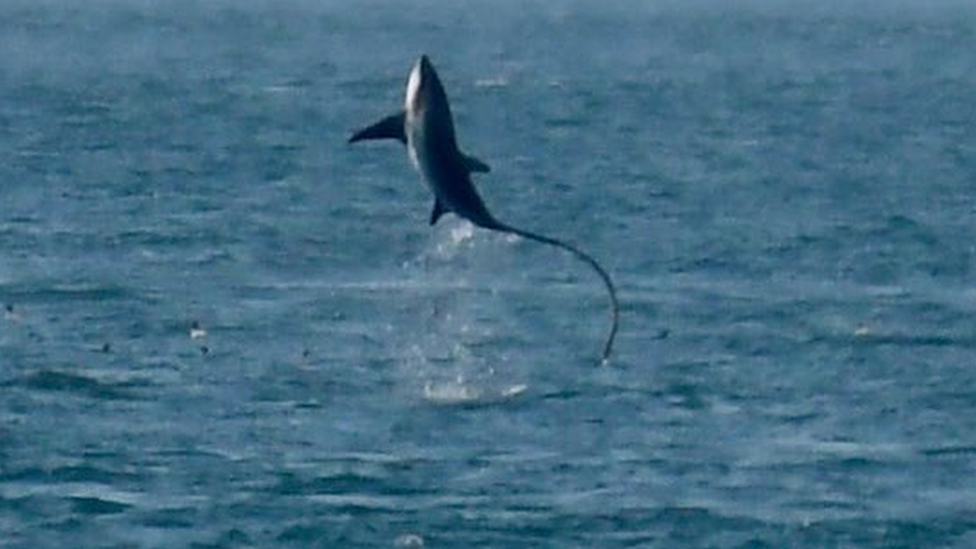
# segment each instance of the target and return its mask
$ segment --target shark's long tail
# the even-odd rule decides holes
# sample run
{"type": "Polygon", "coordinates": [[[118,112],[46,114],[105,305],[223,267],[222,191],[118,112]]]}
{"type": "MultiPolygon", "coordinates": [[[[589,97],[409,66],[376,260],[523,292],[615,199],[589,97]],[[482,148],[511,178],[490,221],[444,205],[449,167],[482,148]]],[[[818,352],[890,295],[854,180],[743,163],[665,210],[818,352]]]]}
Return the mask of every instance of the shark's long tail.
{"type": "Polygon", "coordinates": [[[619,315],[619,306],[614,285],[609,275],[593,257],[579,249],[565,242],[552,238],[513,227],[496,221],[494,225],[486,228],[513,234],[531,240],[556,247],[569,252],[592,267],[602,280],[609,294],[611,305],[611,327],[602,354],[602,364],[608,364],[614,340],[618,329],[619,315]]]}

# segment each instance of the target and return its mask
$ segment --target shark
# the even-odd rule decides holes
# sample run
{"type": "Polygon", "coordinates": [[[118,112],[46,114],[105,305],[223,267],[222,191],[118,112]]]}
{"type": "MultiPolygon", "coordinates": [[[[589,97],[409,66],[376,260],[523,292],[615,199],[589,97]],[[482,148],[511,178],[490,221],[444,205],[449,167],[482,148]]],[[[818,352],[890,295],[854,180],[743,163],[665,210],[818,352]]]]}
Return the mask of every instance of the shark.
{"type": "Polygon", "coordinates": [[[564,250],[590,266],[601,279],[609,295],[611,324],[601,355],[603,365],[609,362],[619,323],[619,305],[615,286],[609,274],[592,256],[565,241],[515,227],[499,220],[489,211],[473,183],[472,174],[490,172],[490,167],[483,161],[462,152],[458,146],[452,113],[444,87],[433,65],[427,55],[421,55],[412,68],[407,79],[403,109],[355,132],[349,139],[349,143],[370,140],[393,139],[405,144],[410,160],[433,195],[434,203],[428,222],[433,226],[446,213],[451,213],[481,228],[509,234],[564,250]]]}

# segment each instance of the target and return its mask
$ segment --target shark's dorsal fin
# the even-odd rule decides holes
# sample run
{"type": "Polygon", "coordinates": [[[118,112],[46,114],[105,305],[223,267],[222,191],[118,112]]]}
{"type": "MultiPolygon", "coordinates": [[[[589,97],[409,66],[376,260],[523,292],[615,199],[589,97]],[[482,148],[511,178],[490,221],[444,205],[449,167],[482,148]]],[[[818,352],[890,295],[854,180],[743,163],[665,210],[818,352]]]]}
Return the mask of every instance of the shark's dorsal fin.
{"type": "Polygon", "coordinates": [[[486,173],[490,172],[490,167],[482,161],[472,156],[466,155],[462,153],[462,155],[467,171],[475,173],[486,173]]]}
{"type": "Polygon", "coordinates": [[[438,199],[435,199],[434,207],[433,208],[430,219],[430,225],[434,225],[439,219],[447,210],[446,210],[438,199]]]}
{"type": "Polygon", "coordinates": [[[404,129],[405,119],[405,112],[401,112],[389,116],[376,123],[357,132],[349,139],[349,143],[353,143],[361,140],[378,139],[397,139],[402,143],[406,144],[406,137],[404,129]]]}

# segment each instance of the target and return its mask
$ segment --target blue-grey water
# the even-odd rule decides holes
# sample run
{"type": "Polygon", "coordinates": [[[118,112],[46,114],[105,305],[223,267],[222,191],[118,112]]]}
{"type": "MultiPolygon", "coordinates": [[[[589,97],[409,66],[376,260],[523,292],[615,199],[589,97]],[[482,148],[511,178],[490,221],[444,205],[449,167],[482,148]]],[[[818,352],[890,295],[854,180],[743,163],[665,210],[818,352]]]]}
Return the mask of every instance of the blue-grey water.
{"type": "Polygon", "coordinates": [[[530,547],[585,548],[975,547],[976,527],[976,7],[966,2],[748,2],[501,1],[484,3],[305,0],[185,2],[8,0],[0,3],[0,455],[0,548],[530,547]],[[423,51],[431,55],[452,98],[461,146],[493,167],[476,179],[489,207],[506,222],[574,242],[600,259],[617,281],[623,310],[616,354],[607,368],[596,365],[608,324],[606,294],[588,267],[555,249],[478,230],[450,216],[429,228],[430,197],[397,142],[346,145],[350,132],[400,108],[407,71],[423,51]]]}

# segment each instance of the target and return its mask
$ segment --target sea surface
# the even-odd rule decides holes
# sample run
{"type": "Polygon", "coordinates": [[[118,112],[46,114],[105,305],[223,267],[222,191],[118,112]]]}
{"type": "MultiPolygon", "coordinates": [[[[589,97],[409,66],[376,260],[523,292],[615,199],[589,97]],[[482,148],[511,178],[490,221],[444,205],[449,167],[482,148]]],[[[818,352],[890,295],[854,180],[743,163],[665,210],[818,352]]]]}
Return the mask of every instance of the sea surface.
{"type": "Polygon", "coordinates": [[[2,0],[0,12],[0,548],[869,548],[976,548],[976,5],[971,2],[661,1],[278,1],[2,0]],[[617,283],[623,314],[611,363],[598,365],[609,325],[607,294],[589,267],[557,249],[478,229],[450,215],[430,227],[431,198],[398,142],[345,143],[351,132],[401,108],[406,75],[421,53],[429,54],[451,96],[461,148],[492,166],[475,180],[493,214],[513,225],[573,242],[599,259],[617,283]]]}

